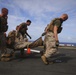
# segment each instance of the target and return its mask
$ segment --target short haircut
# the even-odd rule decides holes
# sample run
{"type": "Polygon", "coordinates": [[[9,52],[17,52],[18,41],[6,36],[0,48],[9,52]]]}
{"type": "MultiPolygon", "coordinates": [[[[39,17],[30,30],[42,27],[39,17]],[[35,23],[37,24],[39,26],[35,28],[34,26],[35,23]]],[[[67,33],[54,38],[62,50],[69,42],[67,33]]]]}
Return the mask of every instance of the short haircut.
{"type": "Polygon", "coordinates": [[[31,23],[31,20],[28,20],[26,21],[31,23]]]}
{"type": "Polygon", "coordinates": [[[1,12],[2,11],[4,11],[4,10],[8,11],[8,9],[6,8],[2,8],[1,12]]]}
{"type": "Polygon", "coordinates": [[[68,19],[68,15],[67,14],[63,14],[66,18],[67,19],[68,19]]]}

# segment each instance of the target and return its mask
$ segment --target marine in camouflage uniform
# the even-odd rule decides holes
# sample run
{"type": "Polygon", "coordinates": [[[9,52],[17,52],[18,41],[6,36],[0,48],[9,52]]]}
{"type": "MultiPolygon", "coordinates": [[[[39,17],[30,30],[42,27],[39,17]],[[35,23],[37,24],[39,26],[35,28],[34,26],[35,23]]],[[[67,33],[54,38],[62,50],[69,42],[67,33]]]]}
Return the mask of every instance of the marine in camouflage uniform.
{"type": "Polygon", "coordinates": [[[2,8],[0,18],[0,44],[1,56],[1,61],[7,61],[10,59],[5,57],[8,57],[10,55],[7,55],[6,43],[6,39],[5,35],[4,35],[8,28],[7,24],[7,20],[8,16],[7,17],[8,13],[8,9],[6,8],[2,8]],[[4,59],[5,59],[6,60],[4,60],[4,59]]]}
{"type": "MultiPolygon", "coordinates": [[[[15,50],[19,50],[18,49],[21,51],[21,55],[24,55],[24,48],[28,46],[30,43],[31,42],[28,42],[24,41],[24,39],[22,35],[20,35],[22,34],[18,32],[18,28],[15,29],[17,30],[10,31],[8,34],[9,41],[7,42],[11,42],[9,44],[9,46],[15,50]]],[[[17,25],[17,27],[18,27],[18,26],[17,25]]]]}
{"type": "Polygon", "coordinates": [[[30,26],[31,22],[30,20],[27,20],[26,23],[24,22],[19,25],[19,31],[18,29],[19,33],[21,33],[23,37],[25,40],[25,41],[29,40],[27,38],[27,35],[31,40],[31,37],[27,32],[28,29],[27,26],[30,26]]]}
{"type": "Polygon", "coordinates": [[[46,34],[45,35],[45,37],[44,41],[46,48],[45,52],[41,57],[44,63],[45,64],[49,64],[48,60],[47,59],[57,52],[57,48],[59,44],[58,35],[59,32],[60,34],[62,27],[61,26],[63,22],[64,21],[68,19],[68,15],[67,14],[63,14],[60,18],[56,18],[53,20],[51,22],[45,29],[45,33],[43,33],[42,35],[46,34]]]}

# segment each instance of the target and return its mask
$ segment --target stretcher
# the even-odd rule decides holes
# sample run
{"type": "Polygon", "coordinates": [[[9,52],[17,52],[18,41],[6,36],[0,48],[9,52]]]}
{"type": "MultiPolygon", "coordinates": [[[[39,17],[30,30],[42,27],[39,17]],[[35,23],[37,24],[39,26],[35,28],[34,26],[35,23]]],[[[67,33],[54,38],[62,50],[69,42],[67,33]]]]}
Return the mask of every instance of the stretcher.
{"type": "MultiPolygon", "coordinates": [[[[34,49],[30,49],[29,54],[30,52],[41,53],[41,51],[34,49]]],[[[29,50],[25,48],[24,50],[27,51],[29,50]]]]}
{"type": "Polygon", "coordinates": [[[42,46],[43,44],[42,37],[39,37],[38,39],[34,41],[30,44],[29,44],[28,48],[24,48],[24,51],[28,52],[28,54],[33,52],[36,53],[41,53],[43,52],[35,49],[31,49],[39,46],[42,46]]]}
{"type": "Polygon", "coordinates": [[[32,49],[39,46],[42,46],[43,44],[42,37],[39,37],[39,38],[31,43],[29,41],[29,45],[26,41],[25,43],[27,44],[22,43],[22,46],[21,43],[19,47],[18,44],[16,48],[14,46],[13,49],[13,53],[15,53],[15,51],[19,51],[23,50],[27,52],[29,53],[27,54],[33,53],[31,52],[37,53],[41,53],[43,52],[35,49],[32,49]],[[29,49],[29,50],[28,51],[28,49],[29,49]]]}

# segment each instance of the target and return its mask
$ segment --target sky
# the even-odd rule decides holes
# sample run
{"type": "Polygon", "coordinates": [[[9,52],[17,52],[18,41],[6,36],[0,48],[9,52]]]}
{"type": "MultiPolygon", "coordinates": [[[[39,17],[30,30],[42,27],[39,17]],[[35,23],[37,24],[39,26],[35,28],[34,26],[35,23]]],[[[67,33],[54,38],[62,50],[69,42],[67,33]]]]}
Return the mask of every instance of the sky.
{"type": "MultiPolygon", "coordinates": [[[[28,31],[27,31],[30,35],[33,38],[31,39],[27,38],[31,41],[33,41],[39,38],[44,31],[44,30],[47,25],[48,24],[50,23],[52,19],[59,17],[63,14],[65,13],[68,14],[69,17],[67,21],[64,22],[62,26],[63,28],[62,32],[59,35],[58,33],[59,38],[59,41],[62,42],[76,43],[76,0],[0,0],[0,10],[4,7],[8,8],[9,12],[8,17],[8,23],[9,29],[8,27],[7,36],[9,32],[13,30],[15,30],[16,26],[21,24],[22,23],[27,21],[25,20],[29,20],[28,19],[32,21],[31,25],[29,26],[28,27],[28,31]]],[[[1,10],[0,12],[1,14],[1,10]]]]}

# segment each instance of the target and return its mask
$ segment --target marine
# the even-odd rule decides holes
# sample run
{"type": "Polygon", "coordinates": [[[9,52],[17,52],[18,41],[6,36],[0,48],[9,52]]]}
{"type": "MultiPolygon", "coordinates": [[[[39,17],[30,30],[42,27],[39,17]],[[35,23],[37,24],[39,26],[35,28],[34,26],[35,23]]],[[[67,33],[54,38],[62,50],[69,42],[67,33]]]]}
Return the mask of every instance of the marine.
{"type": "Polygon", "coordinates": [[[3,61],[9,61],[10,60],[9,56],[10,58],[10,54],[7,54],[6,42],[6,38],[5,34],[8,29],[8,24],[7,26],[8,22],[7,24],[8,14],[8,9],[7,8],[3,8],[1,9],[0,20],[0,47],[1,53],[0,60],[3,61]]]}
{"type": "Polygon", "coordinates": [[[13,30],[8,33],[8,37],[7,44],[8,47],[14,49],[14,52],[16,50],[20,50],[21,56],[24,56],[24,48],[27,47],[28,47],[28,45],[32,42],[29,42],[25,41],[25,40],[22,35],[22,34],[18,32],[19,25],[18,27],[17,25],[16,30],[13,30]]]}
{"type": "Polygon", "coordinates": [[[45,34],[44,42],[45,48],[46,48],[44,53],[41,57],[41,58],[44,63],[45,64],[47,64],[45,65],[49,64],[49,62],[48,58],[55,54],[57,51],[59,44],[58,32],[59,33],[61,33],[62,29],[62,27],[61,27],[63,22],[67,20],[68,19],[68,15],[66,14],[62,14],[60,18],[56,18],[51,21],[50,24],[49,23],[45,29],[44,33],[41,35],[44,36],[45,34]]]}

